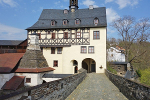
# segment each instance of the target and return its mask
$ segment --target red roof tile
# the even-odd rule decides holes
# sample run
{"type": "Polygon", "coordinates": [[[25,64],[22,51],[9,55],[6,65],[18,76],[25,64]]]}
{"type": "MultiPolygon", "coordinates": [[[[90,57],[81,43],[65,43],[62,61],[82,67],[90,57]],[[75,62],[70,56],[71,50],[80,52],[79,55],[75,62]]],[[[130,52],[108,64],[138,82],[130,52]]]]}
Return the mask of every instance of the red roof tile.
{"type": "Polygon", "coordinates": [[[19,68],[14,72],[18,73],[16,72],[21,73],[37,73],[51,71],[56,70],[50,67],[45,67],[47,68],[31,68],[33,69],[27,68],[19,68]]]}
{"type": "Polygon", "coordinates": [[[18,89],[18,88],[24,80],[25,76],[13,76],[10,80],[6,82],[2,88],[4,90],[14,90],[18,89]]]}
{"type": "Polygon", "coordinates": [[[25,53],[23,53],[7,53],[3,54],[0,54],[0,73],[10,73],[11,71],[16,65],[20,59],[20,57],[21,59],[24,54],[25,53]]]}

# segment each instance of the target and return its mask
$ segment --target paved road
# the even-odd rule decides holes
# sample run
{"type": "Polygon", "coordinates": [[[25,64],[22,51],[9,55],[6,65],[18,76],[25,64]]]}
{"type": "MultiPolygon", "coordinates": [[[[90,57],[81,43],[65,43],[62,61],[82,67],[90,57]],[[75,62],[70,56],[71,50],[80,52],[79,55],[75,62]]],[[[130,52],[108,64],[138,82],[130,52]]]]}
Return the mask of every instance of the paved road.
{"type": "Polygon", "coordinates": [[[111,82],[106,76],[105,74],[101,74],[92,73],[88,74],[84,81],[65,99],[68,100],[129,100],[120,92],[119,92],[118,88],[112,83],[111,82]]]}

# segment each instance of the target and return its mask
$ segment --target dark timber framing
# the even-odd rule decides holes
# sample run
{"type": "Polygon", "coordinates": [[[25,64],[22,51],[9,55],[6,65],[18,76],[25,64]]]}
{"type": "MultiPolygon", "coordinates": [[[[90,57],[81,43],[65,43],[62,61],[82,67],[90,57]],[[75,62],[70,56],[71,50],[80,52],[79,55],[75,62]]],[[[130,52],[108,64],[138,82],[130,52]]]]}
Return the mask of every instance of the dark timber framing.
{"type": "Polygon", "coordinates": [[[28,30],[28,42],[30,45],[30,34],[32,34],[34,32],[39,33],[40,31],[41,35],[40,33],[41,37],[40,35],[41,38],[39,40],[40,47],[68,47],[72,45],[90,45],[90,33],[90,29],[88,28],[78,28],[78,29],[53,29],[49,30],[51,29],[43,30],[28,30]],[[88,33],[88,35],[89,37],[85,38],[83,38],[84,33],[88,33]],[[63,38],[59,38],[59,36],[58,38],[59,34],[63,34],[63,38]],[[79,32],[80,34],[80,38],[77,38],[77,33],[79,32]],[[68,32],[68,38],[66,38],[64,37],[66,32],[67,34],[68,32]],[[53,38],[52,39],[52,34],[55,33],[55,38],[53,38]],[[59,33],[60,30],[62,30],[63,33],[59,33]],[[75,35],[75,38],[72,37],[72,35],[75,35]],[[74,33],[72,33],[73,30],[76,32],[74,33]],[[48,37],[49,34],[51,37],[48,37]]]}

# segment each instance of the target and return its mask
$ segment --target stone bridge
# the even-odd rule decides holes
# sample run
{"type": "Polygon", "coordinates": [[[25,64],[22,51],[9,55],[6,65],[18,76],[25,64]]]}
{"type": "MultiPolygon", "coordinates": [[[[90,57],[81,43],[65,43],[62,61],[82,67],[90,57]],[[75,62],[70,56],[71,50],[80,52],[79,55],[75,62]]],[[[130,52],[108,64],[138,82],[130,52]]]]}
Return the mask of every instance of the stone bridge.
{"type": "Polygon", "coordinates": [[[87,76],[83,82],[71,93],[72,94],[68,96],[66,100],[128,100],[119,90],[114,84],[110,81],[109,80],[105,74],[101,74],[91,73],[89,74],[87,74],[87,76]]]}
{"type": "Polygon", "coordinates": [[[101,74],[91,73],[87,74],[85,70],[82,70],[78,73],[65,78],[58,80],[42,84],[34,87],[22,89],[18,91],[16,91],[7,95],[4,95],[0,97],[0,100],[4,100],[2,99],[9,100],[66,100],[64,99],[69,100],[128,100],[126,99],[133,100],[150,100],[150,87],[146,86],[143,85],[113,74],[106,70],[105,74],[101,74]]]}

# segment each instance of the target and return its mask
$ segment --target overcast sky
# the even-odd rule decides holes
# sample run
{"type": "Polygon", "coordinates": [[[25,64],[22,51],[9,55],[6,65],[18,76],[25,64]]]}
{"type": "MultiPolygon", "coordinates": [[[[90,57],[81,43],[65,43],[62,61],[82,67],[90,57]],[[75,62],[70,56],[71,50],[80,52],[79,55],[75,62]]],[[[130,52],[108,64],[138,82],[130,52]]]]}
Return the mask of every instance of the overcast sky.
{"type": "MultiPolygon", "coordinates": [[[[27,35],[27,31],[25,29],[33,25],[38,19],[43,9],[68,9],[69,7],[69,1],[71,0],[0,0],[0,40],[22,40],[26,39],[27,35]]],[[[107,15],[107,20],[108,26],[107,33],[107,37],[112,37],[117,38],[119,37],[116,30],[115,30],[111,27],[109,25],[112,21],[113,20],[117,18],[122,17],[125,15],[129,15],[134,17],[138,20],[145,17],[150,18],[150,0],[79,0],[79,9],[88,8],[90,4],[91,5],[94,5],[94,7],[106,7],[107,15]]]]}

